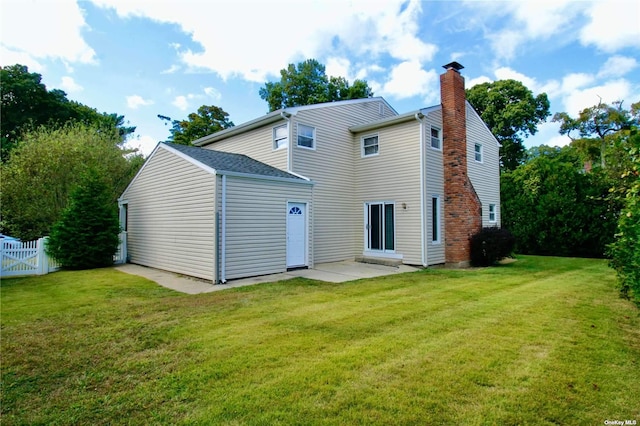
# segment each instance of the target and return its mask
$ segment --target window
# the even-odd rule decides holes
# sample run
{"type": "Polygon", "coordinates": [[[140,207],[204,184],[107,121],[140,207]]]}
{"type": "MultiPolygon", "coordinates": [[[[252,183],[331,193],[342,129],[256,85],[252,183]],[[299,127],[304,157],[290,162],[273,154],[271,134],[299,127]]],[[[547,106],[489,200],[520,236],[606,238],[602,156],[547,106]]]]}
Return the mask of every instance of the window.
{"type": "Polygon", "coordinates": [[[273,128],[273,137],[274,143],[273,147],[275,151],[276,150],[288,147],[288,128],[287,124],[273,128]]]}
{"type": "Polygon", "coordinates": [[[483,153],[482,144],[476,143],[475,144],[474,148],[475,152],[475,161],[478,162],[482,162],[483,160],[483,153]]]}
{"type": "Polygon", "coordinates": [[[376,135],[372,136],[362,137],[362,156],[368,156],[377,155],[379,151],[378,137],[379,136],[376,135]]]}
{"type": "Polygon", "coordinates": [[[366,226],[367,234],[367,249],[381,251],[394,251],[395,247],[394,203],[384,203],[366,203],[366,218],[367,222],[366,226]]]}
{"type": "Polygon", "coordinates": [[[489,222],[496,222],[496,205],[494,204],[489,204],[489,222]]]}
{"type": "Polygon", "coordinates": [[[315,149],[315,128],[306,125],[298,124],[298,128],[297,145],[304,148],[315,149]]]}
{"type": "Polygon", "coordinates": [[[432,126],[430,130],[431,132],[431,147],[435,149],[441,149],[440,129],[433,127],[432,126]]]}
{"type": "Polygon", "coordinates": [[[431,213],[432,221],[432,243],[440,243],[440,200],[439,196],[433,196],[432,199],[431,213]]]}

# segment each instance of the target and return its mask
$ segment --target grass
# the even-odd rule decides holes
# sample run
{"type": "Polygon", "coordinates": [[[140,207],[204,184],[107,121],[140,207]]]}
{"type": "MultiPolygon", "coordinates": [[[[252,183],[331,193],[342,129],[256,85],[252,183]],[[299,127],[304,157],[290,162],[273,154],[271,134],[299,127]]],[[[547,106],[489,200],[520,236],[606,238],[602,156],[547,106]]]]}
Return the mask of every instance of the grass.
{"type": "Polygon", "coordinates": [[[431,270],[338,284],[298,279],[193,296],[172,292],[146,280],[110,269],[76,272],[60,272],[41,277],[8,279],[1,282],[1,411],[3,424],[335,424],[604,424],[604,420],[640,420],[640,317],[637,307],[617,296],[613,273],[602,260],[526,257],[500,267],[466,271],[431,270]]]}

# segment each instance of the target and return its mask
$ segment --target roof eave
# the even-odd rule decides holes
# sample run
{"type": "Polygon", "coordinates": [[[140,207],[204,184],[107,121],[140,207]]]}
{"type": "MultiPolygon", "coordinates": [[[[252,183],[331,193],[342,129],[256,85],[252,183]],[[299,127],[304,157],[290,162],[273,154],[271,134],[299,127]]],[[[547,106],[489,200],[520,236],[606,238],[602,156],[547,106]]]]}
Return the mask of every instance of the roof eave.
{"type": "Polygon", "coordinates": [[[349,127],[349,131],[354,134],[368,131],[380,128],[386,127],[405,122],[415,119],[415,115],[422,111],[418,110],[403,114],[393,117],[368,123],[353,126],[349,127]]]}

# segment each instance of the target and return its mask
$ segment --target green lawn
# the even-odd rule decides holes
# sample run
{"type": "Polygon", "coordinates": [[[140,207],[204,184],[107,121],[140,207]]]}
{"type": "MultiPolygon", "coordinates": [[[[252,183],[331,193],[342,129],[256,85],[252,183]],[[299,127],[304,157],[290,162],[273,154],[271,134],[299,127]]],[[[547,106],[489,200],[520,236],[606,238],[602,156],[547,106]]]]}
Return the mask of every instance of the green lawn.
{"type": "Polygon", "coordinates": [[[640,420],[640,316],[637,307],[618,297],[614,274],[602,260],[526,257],[496,268],[459,271],[434,270],[335,284],[299,279],[192,296],[172,292],[146,280],[110,269],[75,272],[60,272],[41,277],[6,279],[1,283],[1,424],[261,424],[540,424],[603,425],[605,420],[640,420]]]}

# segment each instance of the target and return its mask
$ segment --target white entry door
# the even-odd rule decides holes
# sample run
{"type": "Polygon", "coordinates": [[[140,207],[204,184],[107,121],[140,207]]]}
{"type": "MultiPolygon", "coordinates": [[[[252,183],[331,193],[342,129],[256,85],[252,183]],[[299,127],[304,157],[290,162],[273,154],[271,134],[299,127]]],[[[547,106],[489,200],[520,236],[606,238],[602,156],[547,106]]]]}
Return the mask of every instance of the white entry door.
{"type": "Polygon", "coordinates": [[[291,202],[287,204],[287,268],[307,266],[306,257],[306,204],[302,203],[293,203],[291,202]]]}

